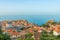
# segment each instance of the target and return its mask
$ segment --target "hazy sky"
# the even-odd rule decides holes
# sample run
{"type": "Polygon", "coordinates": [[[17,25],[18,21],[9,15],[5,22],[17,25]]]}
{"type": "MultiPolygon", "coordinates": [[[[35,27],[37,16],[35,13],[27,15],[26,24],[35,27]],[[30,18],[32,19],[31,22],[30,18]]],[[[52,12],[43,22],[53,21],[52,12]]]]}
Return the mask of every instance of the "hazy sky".
{"type": "Polygon", "coordinates": [[[60,0],[0,0],[0,15],[37,15],[35,14],[39,15],[43,14],[41,15],[48,15],[46,14],[51,15],[59,14],[60,12],[60,0]]]}

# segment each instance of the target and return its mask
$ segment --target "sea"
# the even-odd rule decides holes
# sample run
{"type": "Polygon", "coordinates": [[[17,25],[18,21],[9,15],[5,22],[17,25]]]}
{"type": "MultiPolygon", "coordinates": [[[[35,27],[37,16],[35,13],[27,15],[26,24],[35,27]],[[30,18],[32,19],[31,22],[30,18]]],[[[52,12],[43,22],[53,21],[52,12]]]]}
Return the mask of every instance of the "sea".
{"type": "Polygon", "coordinates": [[[48,20],[56,20],[54,21],[59,22],[60,20],[60,16],[56,15],[2,15],[4,16],[0,16],[0,21],[9,20],[26,20],[31,23],[33,23],[40,26],[41,25],[45,24],[48,20]]]}

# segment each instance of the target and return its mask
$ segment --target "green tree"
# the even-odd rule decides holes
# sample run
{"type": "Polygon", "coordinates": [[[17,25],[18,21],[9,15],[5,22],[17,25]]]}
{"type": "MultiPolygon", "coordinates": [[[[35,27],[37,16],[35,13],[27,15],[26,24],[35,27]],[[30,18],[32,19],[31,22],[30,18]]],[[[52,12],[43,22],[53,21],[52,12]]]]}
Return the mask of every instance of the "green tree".
{"type": "Polygon", "coordinates": [[[25,35],[26,38],[31,38],[33,35],[30,33],[26,34],[25,35]]]}
{"type": "Polygon", "coordinates": [[[1,29],[0,30],[0,40],[11,40],[9,35],[5,34],[4,35],[1,29]]]}

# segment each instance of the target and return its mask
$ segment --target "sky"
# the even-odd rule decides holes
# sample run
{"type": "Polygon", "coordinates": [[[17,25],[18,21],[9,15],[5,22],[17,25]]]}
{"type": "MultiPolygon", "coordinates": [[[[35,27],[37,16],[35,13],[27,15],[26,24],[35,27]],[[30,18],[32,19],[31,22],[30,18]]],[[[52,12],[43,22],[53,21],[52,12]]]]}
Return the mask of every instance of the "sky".
{"type": "Polygon", "coordinates": [[[0,16],[3,15],[59,15],[60,11],[60,0],[0,0],[0,16]]]}

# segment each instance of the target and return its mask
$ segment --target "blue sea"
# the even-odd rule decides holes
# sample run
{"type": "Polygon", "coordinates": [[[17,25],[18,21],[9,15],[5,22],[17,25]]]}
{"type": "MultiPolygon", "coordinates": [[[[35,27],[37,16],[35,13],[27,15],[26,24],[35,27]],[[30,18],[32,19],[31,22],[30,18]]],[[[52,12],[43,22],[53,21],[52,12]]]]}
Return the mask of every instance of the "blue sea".
{"type": "Polygon", "coordinates": [[[56,15],[58,16],[54,15],[5,15],[7,16],[3,15],[5,16],[0,16],[0,21],[9,20],[27,20],[29,22],[39,25],[39,26],[45,23],[49,20],[51,20],[60,21],[60,16],[56,15]]]}

